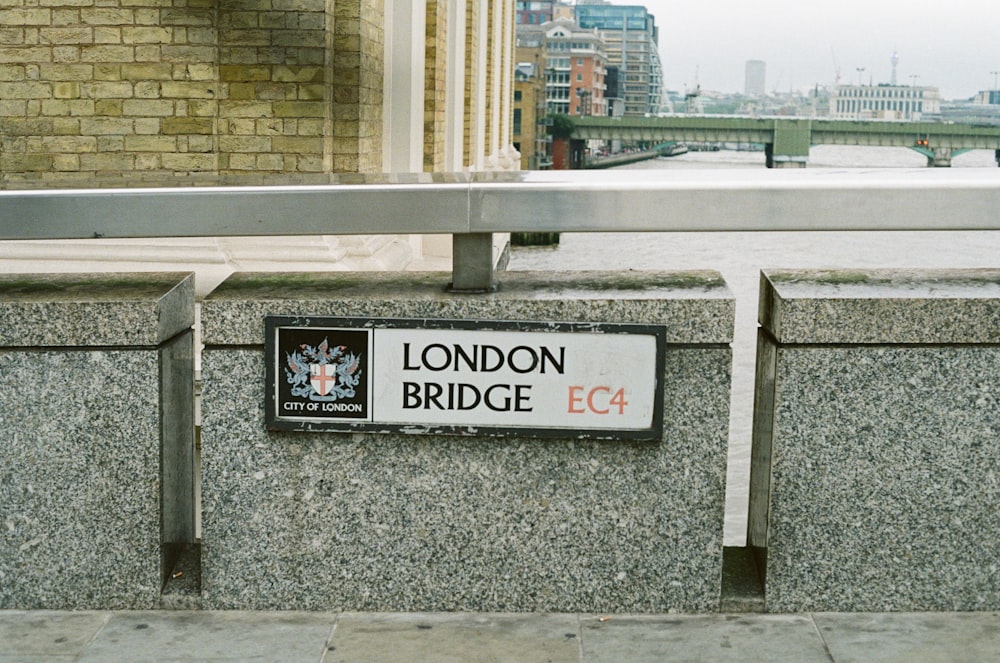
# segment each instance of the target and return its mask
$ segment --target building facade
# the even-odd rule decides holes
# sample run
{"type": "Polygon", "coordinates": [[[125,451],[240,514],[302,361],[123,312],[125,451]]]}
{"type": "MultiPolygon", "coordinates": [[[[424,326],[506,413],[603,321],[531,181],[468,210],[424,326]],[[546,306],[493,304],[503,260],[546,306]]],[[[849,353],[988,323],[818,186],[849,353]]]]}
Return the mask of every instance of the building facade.
{"type": "Polygon", "coordinates": [[[557,19],[538,26],[522,25],[518,27],[517,43],[520,49],[537,49],[544,53],[544,66],[546,74],[546,107],[548,113],[578,116],[607,115],[608,105],[605,97],[607,69],[607,58],[604,39],[597,30],[583,30],[574,22],[568,19],[557,19]]]}
{"type": "Polygon", "coordinates": [[[512,135],[514,148],[521,154],[521,170],[535,170],[546,169],[552,165],[548,155],[548,146],[546,98],[546,80],[544,60],[530,61],[536,53],[523,53],[524,49],[518,49],[518,60],[515,70],[512,135]]]}
{"type": "Polygon", "coordinates": [[[517,0],[516,5],[516,23],[519,25],[538,25],[553,20],[553,13],[554,7],[557,3],[556,0],[517,0]]]}
{"type": "Polygon", "coordinates": [[[654,16],[643,6],[588,3],[576,5],[574,10],[576,23],[584,30],[597,29],[605,39],[608,65],[619,68],[621,90],[624,100],[624,114],[628,116],[654,116],[662,113],[663,85],[663,70],[658,48],[659,34],[654,16]]]}
{"type": "Polygon", "coordinates": [[[750,60],[746,62],[745,71],[745,95],[749,97],[763,97],[766,93],[766,62],[759,60],[750,60]]]}
{"type": "MultiPolygon", "coordinates": [[[[511,142],[515,0],[297,0],[280,4],[262,0],[226,4],[199,0],[46,0],[8,0],[0,4],[0,179],[58,181],[99,176],[360,173],[515,169],[521,161],[511,142]]],[[[340,245],[365,242],[348,237],[340,245]]],[[[420,255],[420,241],[408,243],[420,255]]]]}
{"type": "Polygon", "coordinates": [[[941,112],[941,97],[937,87],[925,87],[879,84],[875,85],[838,85],[830,96],[830,117],[837,119],[925,120],[939,117],[941,112]]]}

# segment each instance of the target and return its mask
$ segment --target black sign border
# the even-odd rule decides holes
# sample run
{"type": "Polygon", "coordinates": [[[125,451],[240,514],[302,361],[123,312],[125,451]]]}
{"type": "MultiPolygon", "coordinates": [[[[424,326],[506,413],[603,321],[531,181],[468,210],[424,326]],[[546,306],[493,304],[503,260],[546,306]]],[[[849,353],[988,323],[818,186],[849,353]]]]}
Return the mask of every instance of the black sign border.
{"type": "Polygon", "coordinates": [[[666,340],[666,328],[658,325],[625,323],[569,322],[492,320],[471,320],[436,318],[409,318],[302,316],[266,315],[265,320],[265,426],[267,430],[285,432],[363,433],[471,436],[611,440],[660,441],[663,435],[664,383],[666,340]],[[514,427],[412,424],[383,424],[371,422],[338,422],[305,421],[283,417],[277,414],[276,378],[278,374],[277,329],[286,327],[368,329],[390,328],[397,329],[446,329],[461,330],[632,334],[654,336],[656,348],[654,408],[650,427],[642,429],[579,429],[548,427],[514,427]]]}

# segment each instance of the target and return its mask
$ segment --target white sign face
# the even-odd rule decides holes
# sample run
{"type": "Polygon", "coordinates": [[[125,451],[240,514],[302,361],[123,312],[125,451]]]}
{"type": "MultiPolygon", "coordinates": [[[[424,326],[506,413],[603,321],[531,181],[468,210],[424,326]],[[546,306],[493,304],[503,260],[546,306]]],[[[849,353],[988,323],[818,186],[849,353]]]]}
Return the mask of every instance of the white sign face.
{"type": "Polygon", "coordinates": [[[490,328],[468,328],[469,322],[432,320],[308,319],[308,327],[291,318],[268,318],[268,426],[279,430],[395,430],[418,433],[501,434],[642,439],[660,439],[662,426],[663,328],[567,323],[476,323],[490,328]]]}

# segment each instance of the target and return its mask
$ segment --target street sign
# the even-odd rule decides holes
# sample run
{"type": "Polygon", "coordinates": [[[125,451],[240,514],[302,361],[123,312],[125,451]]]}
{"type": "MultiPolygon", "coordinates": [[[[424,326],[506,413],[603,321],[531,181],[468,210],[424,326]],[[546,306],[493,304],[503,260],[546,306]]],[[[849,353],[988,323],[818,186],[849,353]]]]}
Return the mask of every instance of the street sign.
{"type": "Polygon", "coordinates": [[[662,383],[665,336],[663,327],[623,324],[352,318],[266,317],[266,426],[274,430],[354,432],[375,431],[433,434],[500,435],[589,438],[660,439],[662,430],[662,383]]]}

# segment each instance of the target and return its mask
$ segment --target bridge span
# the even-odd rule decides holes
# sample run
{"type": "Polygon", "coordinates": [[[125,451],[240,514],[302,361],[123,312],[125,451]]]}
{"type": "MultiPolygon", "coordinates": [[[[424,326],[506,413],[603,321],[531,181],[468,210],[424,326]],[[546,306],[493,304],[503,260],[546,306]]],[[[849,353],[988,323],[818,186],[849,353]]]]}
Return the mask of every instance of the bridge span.
{"type": "Polygon", "coordinates": [[[574,140],[619,140],[631,142],[655,142],[756,143],[765,145],[765,162],[768,168],[801,168],[807,165],[810,146],[819,144],[857,146],[906,147],[926,155],[929,166],[950,167],[952,157],[972,149],[993,149],[1000,166],[1000,126],[975,125],[955,123],[927,122],[833,120],[809,118],[680,115],[652,118],[620,117],[574,117],[574,140]]]}

